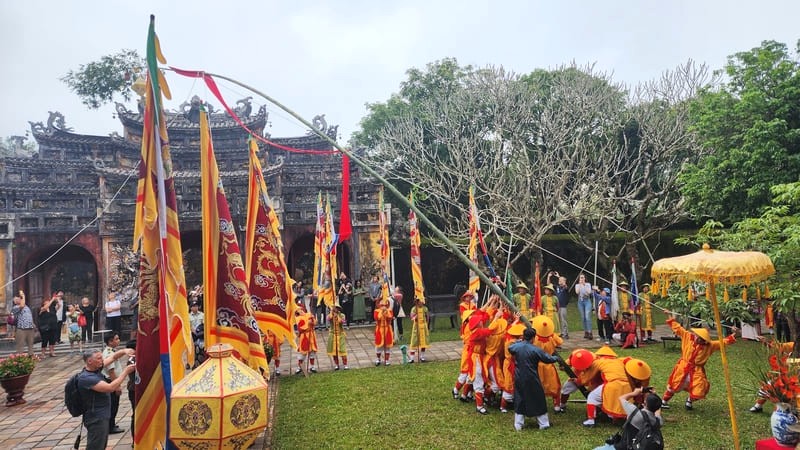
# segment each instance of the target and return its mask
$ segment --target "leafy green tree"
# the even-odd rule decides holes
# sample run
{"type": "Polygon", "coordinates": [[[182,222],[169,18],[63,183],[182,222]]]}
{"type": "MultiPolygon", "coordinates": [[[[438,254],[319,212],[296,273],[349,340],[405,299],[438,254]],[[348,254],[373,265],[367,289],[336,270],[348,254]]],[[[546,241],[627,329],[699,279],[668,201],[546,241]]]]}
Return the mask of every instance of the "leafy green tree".
{"type": "Polygon", "coordinates": [[[800,82],[799,40],[793,56],[784,44],[773,41],[763,41],[760,47],[730,56],[724,70],[726,81],[721,85],[703,90],[693,108],[694,129],[698,132],[702,144],[710,153],[696,164],[689,164],[681,176],[682,192],[686,199],[686,208],[697,218],[709,217],[728,224],[750,217],[758,217],[770,201],[770,189],[773,185],[796,181],[800,172],[800,82]]]}
{"type": "Polygon", "coordinates": [[[79,96],[84,104],[92,109],[96,109],[105,104],[113,101],[116,94],[126,101],[130,101],[133,94],[131,87],[137,76],[146,66],[144,59],[134,50],[124,49],[118,53],[101,57],[100,60],[80,65],[76,71],[70,70],[61,80],[75,93],[79,96]]]}
{"type": "MultiPolygon", "coordinates": [[[[800,181],[773,186],[770,190],[773,198],[771,203],[759,217],[745,219],[736,223],[729,229],[723,228],[723,224],[717,221],[708,221],[697,235],[681,239],[678,243],[693,243],[698,245],[707,242],[722,250],[741,251],[760,251],[771,257],[777,273],[768,281],[775,309],[788,315],[788,322],[792,338],[796,343],[798,336],[798,309],[800,309],[800,181]]],[[[800,346],[795,345],[795,355],[800,355],[800,346]]]]}

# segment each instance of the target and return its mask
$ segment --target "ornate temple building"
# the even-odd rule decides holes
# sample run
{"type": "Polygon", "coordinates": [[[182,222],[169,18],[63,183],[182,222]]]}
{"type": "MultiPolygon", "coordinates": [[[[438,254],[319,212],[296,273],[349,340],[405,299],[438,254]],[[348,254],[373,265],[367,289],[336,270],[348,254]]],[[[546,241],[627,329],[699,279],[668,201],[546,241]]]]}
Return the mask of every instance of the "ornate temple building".
{"type": "MultiPolygon", "coordinates": [[[[101,306],[112,290],[123,299],[123,313],[130,328],[131,305],[136,299],[136,256],[131,250],[143,115],[117,103],[117,114],[124,133],[99,136],[77,134],[67,127],[63,115],[52,111],[46,123],[31,121],[31,132],[38,144],[38,153],[31,157],[0,158],[0,281],[5,287],[0,292],[0,315],[10,310],[13,293],[21,289],[27,293],[30,306],[37,307],[50,292],[63,290],[68,303],[78,302],[84,295],[101,306]]],[[[297,280],[310,280],[318,193],[328,194],[338,223],[341,188],[341,154],[316,154],[289,152],[261,143],[263,172],[280,221],[290,274],[297,280]]],[[[197,99],[166,113],[177,195],[181,236],[188,288],[202,283],[199,130],[196,113],[197,99]]],[[[357,166],[351,165],[350,205],[353,228],[352,238],[339,246],[339,268],[356,280],[378,259],[377,207],[378,188],[375,182],[363,175],[357,166]]],[[[218,164],[233,218],[243,245],[248,183],[248,135],[229,115],[212,111],[209,117],[218,164]]],[[[331,150],[331,144],[314,133],[299,137],[273,138],[263,134],[268,118],[265,107],[253,112],[249,98],[238,101],[236,111],[249,128],[276,143],[293,148],[331,150]]],[[[336,139],[338,126],[328,126],[320,115],[313,124],[331,139],[336,139]]]]}

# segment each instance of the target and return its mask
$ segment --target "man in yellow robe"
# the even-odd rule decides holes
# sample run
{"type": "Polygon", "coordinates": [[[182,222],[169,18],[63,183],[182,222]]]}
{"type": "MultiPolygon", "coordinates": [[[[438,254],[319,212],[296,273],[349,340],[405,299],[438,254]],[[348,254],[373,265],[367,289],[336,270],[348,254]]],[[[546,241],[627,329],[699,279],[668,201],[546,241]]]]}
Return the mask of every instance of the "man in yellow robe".
{"type": "MultiPolygon", "coordinates": [[[[684,390],[690,394],[684,406],[688,410],[693,409],[693,401],[705,398],[711,387],[705,372],[705,365],[712,353],[719,350],[721,346],[719,340],[712,340],[709,331],[704,328],[693,328],[689,331],[685,329],[671,316],[667,321],[673,331],[681,340],[681,355],[668,379],[666,391],[662,397],[663,403],[662,407],[669,408],[669,400],[678,392],[684,390]]],[[[735,337],[733,331],[725,340],[726,345],[735,343],[735,337]]]]}
{"type": "Polygon", "coordinates": [[[410,317],[412,324],[412,331],[410,343],[410,350],[409,354],[411,363],[415,362],[415,354],[418,349],[419,353],[420,362],[425,362],[425,352],[428,345],[429,338],[428,321],[428,309],[425,305],[425,299],[416,298],[415,305],[411,308],[410,317]]]}
{"type": "Polygon", "coordinates": [[[521,315],[527,318],[531,318],[530,306],[531,300],[531,296],[528,292],[527,284],[521,282],[516,286],[517,292],[513,296],[513,301],[521,315]]]}

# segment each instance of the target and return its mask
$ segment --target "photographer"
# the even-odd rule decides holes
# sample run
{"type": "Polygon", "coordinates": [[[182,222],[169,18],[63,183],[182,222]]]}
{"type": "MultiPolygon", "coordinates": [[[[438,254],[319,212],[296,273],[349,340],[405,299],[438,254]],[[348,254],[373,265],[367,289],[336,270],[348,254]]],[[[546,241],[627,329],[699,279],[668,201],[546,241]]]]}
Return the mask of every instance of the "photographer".
{"type": "Polygon", "coordinates": [[[664,422],[661,413],[661,400],[658,395],[654,393],[652,387],[639,387],[630,392],[619,397],[619,401],[627,414],[628,418],[623,426],[622,432],[618,433],[607,440],[605,445],[596,448],[595,450],[622,450],[632,448],[631,441],[645,425],[645,420],[649,421],[651,426],[655,425],[654,428],[660,428],[664,422]],[[640,409],[630,400],[642,394],[646,395],[643,409],[640,409]]]}

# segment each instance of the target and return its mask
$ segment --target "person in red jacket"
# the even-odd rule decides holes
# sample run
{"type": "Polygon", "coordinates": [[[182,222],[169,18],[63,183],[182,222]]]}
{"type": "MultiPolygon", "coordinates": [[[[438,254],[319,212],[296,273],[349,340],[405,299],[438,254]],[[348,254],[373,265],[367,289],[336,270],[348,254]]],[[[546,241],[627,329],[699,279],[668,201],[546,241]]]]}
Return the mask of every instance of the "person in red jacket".
{"type": "Polygon", "coordinates": [[[383,353],[385,366],[391,365],[389,359],[394,340],[392,321],[394,320],[394,315],[388,300],[380,300],[373,314],[376,325],[375,327],[374,340],[377,356],[375,365],[378,366],[381,364],[381,354],[383,353]]]}
{"type": "Polygon", "coordinates": [[[622,313],[623,318],[615,324],[613,338],[623,343],[621,348],[637,348],[636,337],[636,323],[632,320],[631,313],[627,311],[622,313]]]}
{"type": "MultiPolygon", "coordinates": [[[[471,316],[468,321],[468,326],[471,331],[467,344],[468,383],[472,384],[476,402],[476,408],[477,412],[484,415],[489,413],[484,405],[484,378],[487,374],[484,357],[486,350],[486,346],[487,338],[492,334],[492,330],[486,327],[486,323],[489,319],[489,315],[483,310],[476,310],[471,316]]],[[[502,311],[497,310],[495,319],[502,317],[502,311]]]]}

